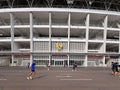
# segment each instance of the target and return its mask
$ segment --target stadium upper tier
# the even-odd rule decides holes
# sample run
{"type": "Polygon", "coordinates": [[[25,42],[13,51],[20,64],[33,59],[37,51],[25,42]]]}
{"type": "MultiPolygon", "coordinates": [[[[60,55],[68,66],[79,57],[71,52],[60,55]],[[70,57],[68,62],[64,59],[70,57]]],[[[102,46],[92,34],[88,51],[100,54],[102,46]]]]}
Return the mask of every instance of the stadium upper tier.
{"type": "Polygon", "coordinates": [[[19,8],[28,7],[26,8],[31,7],[50,7],[54,8],[52,7],[67,8],[76,8],[91,9],[96,9],[103,10],[116,11],[120,11],[120,0],[0,0],[0,8],[19,8]]]}

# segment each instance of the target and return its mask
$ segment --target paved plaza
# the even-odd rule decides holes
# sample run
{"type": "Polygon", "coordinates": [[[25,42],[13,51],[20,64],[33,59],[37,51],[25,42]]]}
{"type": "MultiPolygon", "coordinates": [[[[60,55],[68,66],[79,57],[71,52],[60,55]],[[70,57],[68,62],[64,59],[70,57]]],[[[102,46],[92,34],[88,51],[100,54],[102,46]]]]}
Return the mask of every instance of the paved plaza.
{"type": "Polygon", "coordinates": [[[40,68],[40,67],[36,69],[36,75],[34,79],[32,80],[28,80],[26,79],[26,75],[28,74],[30,70],[28,68],[22,67],[0,67],[0,90],[120,90],[120,77],[116,76],[113,76],[111,73],[111,69],[109,68],[87,68],[77,68],[77,71],[72,71],[72,68],[51,68],[48,72],[47,68],[40,68]]]}

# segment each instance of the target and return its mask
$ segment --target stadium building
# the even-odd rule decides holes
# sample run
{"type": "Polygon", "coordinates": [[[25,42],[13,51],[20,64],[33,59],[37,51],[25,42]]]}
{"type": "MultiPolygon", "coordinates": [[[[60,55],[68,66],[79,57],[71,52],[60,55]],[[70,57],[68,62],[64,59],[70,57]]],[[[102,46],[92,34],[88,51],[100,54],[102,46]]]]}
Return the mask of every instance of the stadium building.
{"type": "Polygon", "coordinates": [[[77,63],[78,67],[105,67],[110,66],[112,61],[120,62],[120,0],[0,0],[0,66],[26,66],[30,61],[30,63],[34,60],[38,66],[45,66],[47,62],[50,65],[54,67],[62,67],[67,66],[69,67],[73,65],[73,63],[77,63]]]}

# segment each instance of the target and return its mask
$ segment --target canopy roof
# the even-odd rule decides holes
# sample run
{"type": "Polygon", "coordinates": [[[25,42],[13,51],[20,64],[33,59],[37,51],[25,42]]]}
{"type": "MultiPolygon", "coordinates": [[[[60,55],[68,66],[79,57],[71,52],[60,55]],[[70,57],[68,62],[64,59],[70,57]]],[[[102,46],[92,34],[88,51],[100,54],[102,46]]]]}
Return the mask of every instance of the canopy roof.
{"type": "Polygon", "coordinates": [[[31,7],[50,7],[54,8],[52,7],[63,8],[76,8],[91,9],[96,9],[105,10],[116,11],[120,11],[120,0],[0,0],[0,8],[16,8],[31,7]]]}

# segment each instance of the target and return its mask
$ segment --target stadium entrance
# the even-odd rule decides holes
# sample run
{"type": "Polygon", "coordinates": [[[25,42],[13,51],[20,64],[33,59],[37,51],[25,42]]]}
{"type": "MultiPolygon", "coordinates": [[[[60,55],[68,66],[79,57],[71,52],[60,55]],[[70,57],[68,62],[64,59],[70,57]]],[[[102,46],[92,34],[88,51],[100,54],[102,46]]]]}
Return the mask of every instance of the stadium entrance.
{"type": "Polygon", "coordinates": [[[62,66],[63,68],[64,64],[64,60],[54,60],[54,66],[62,66]]]}
{"type": "Polygon", "coordinates": [[[54,66],[62,67],[66,67],[68,62],[66,61],[68,60],[61,60],[57,59],[59,60],[54,60],[54,66]]]}
{"type": "Polygon", "coordinates": [[[51,64],[53,66],[58,67],[62,67],[66,66],[68,62],[67,63],[68,59],[67,55],[59,54],[56,54],[52,55],[51,59],[52,57],[51,64]]]}

